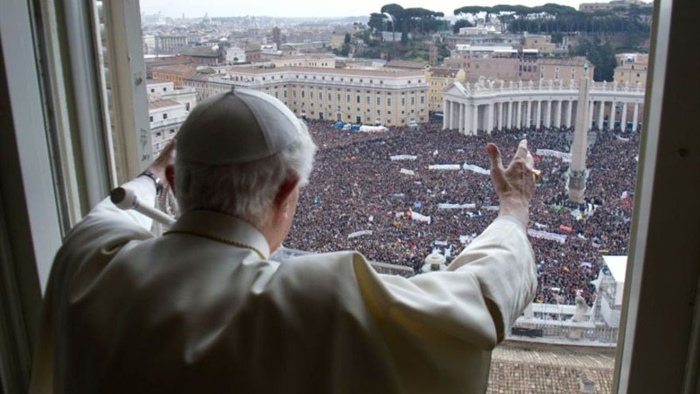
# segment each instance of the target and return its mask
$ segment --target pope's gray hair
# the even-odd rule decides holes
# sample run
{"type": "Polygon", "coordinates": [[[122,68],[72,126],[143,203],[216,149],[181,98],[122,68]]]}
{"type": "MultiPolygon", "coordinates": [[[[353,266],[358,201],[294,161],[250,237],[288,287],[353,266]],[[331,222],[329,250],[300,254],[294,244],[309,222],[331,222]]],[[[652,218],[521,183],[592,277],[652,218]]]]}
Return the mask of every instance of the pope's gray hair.
{"type": "Polygon", "coordinates": [[[259,225],[270,208],[281,185],[287,180],[293,177],[298,177],[300,186],[306,185],[310,176],[317,147],[313,141],[304,122],[300,121],[302,125],[300,139],[275,155],[252,162],[227,165],[208,165],[178,160],[176,153],[175,174],[175,192],[181,213],[197,210],[208,210],[232,215],[255,225],[259,225]]]}

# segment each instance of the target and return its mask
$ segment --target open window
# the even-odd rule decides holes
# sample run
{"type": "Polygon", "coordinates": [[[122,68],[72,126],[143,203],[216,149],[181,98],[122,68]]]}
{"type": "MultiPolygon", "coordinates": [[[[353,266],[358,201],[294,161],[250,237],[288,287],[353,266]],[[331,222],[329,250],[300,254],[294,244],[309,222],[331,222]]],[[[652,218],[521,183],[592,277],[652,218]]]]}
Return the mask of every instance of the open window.
{"type": "MultiPolygon", "coordinates": [[[[139,10],[136,2],[50,2],[28,1],[0,2],[0,44],[2,50],[0,66],[0,163],[0,302],[0,312],[9,318],[0,320],[0,340],[4,347],[0,359],[0,371],[4,392],[24,392],[31,362],[32,339],[38,325],[41,295],[54,254],[67,230],[114,185],[138,173],[152,159],[144,64],[141,57],[142,42],[139,10]]],[[[697,120],[700,53],[687,50],[687,37],[695,36],[694,20],[700,17],[699,4],[669,0],[656,0],[646,96],[637,180],[619,339],[612,390],[620,392],[696,392],[698,385],[697,375],[700,350],[698,297],[700,208],[695,191],[700,167],[700,133],[693,132],[697,120]]],[[[343,116],[340,107],[333,118],[349,120],[351,115],[343,116]]]]}

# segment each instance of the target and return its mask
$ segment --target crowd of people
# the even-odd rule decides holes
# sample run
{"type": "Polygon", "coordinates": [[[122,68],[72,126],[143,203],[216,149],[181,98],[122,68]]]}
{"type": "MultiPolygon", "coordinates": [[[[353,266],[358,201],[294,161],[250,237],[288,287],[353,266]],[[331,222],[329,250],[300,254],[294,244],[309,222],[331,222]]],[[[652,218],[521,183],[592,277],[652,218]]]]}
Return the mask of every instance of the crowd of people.
{"type": "Polygon", "coordinates": [[[309,121],[309,128],[319,148],[310,182],[302,191],[293,227],[285,243],[285,247],[316,252],[351,249],[360,251],[370,260],[412,267],[418,272],[428,254],[435,252],[444,254],[448,262],[496,218],[498,202],[489,175],[472,168],[489,169],[485,147],[488,142],[497,143],[507,162],[515,151],[520,139],[526,138],[541,175],[531,207],[530,229],[554,235],[559,239],[531,237],[538,268],[537,302],[574,304],[575,296],[581,294],[590,306],[595,292],[592,283],[602,266],[602,255],[626,255],[638,154],[638,136],[598,132],[588,150],[586,202],[582,204],[569,204],[566,191],[568,163],[559,157],[535,155],[538,148],[569,153],[574,134],[566,131],[532,131],[512,130],[466,137],[455,130],[442,130],[442,123],[434,122],[418,127],[391,127],[383,133],[364,133],[334,128],[330,122],[309,121]],[[431,164],[477,166],[459,170],[429,169],[431,164]],[[411,219],[416,213],[429,218],[429,222],[411,219]],[[406,155],[400,160],[391,160],[391,156],[406,155]],[[453,204],[449,210],[439,204],[453,204]]]}

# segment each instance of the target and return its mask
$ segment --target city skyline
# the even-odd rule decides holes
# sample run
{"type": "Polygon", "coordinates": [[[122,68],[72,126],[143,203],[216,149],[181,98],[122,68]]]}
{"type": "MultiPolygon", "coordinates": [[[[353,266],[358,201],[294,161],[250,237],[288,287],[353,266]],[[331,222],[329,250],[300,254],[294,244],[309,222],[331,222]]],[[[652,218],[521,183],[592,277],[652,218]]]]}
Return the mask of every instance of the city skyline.
{"type": "MultiPolygon", "coordinates": [[[[291,2],[284,0],[267,0],[256,2],[249,2],[236,4],[220,0],[201,0],[193,4],[187,0],[140,0],[141,13],[150,14],[162,13],[166,17],[201,17],[206,14],[211,17],[218,16],[264,16],[281,18],[312,17],[337,17],[368,16],[374,12],[378,12],[383,5],[395,3],[405,8],[420,7],[439,12],[444,12],[446,17],[452,16],[454,9],[469,5],[494,6],[500,4],[519,4],[531,7],[553,2],[545,0],[519,0],[510,2],[502,0],[481,0],[476,4],[468,0],[437,0],[433,1],[417,0],[394,1],[388,0],[357,0],[350,2],[338,2],[311,0],[302,0],[291,2]]],[[[560,0],[555,3],[576,8],[586,1],[578,0],[560,0]]]]}

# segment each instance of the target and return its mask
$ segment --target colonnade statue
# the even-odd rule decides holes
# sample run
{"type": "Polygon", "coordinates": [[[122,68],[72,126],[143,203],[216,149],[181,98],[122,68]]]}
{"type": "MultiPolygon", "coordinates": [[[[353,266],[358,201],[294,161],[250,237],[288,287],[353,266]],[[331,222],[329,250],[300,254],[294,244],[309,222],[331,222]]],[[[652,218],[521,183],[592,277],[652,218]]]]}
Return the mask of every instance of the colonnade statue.
{"type": "Polygon", "coordinates": [[[586,315],[590,309],[586,303],[585,299],[581,295],[577,295],[575,299],[575,304],[576,306],[574,314],[571,320],[573,322],[582,322],[586,321],[586,315]]]}

